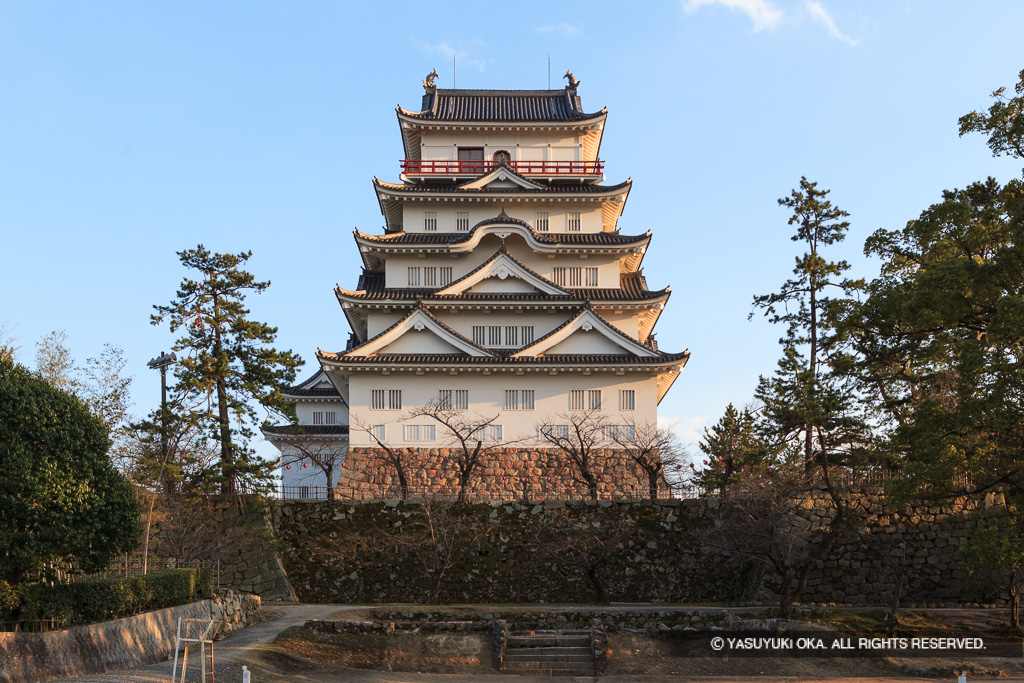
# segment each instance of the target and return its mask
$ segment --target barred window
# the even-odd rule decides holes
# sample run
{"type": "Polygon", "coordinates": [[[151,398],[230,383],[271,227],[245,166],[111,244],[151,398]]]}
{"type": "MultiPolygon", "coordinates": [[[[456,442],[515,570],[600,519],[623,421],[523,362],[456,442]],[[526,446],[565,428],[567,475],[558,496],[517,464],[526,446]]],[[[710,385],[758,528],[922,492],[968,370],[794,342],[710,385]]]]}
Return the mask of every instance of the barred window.
{"type": "Polygon", "coordinates": [[[383,442],[385,441],[386,429],[386,425],[371,425],[369,429],[372,437],[376,440],[383,442]]]}
{"type": "Polygon", "coordinates": [[[519,346],[519,328],[516,326],[505,326],[504,331],[504,346],[519,346]]]}
{"type": "Polygon", "coordinates": [[[495,346],[501,346],[502,343],[501,338],[501,334],[502,330],[501,326],[488,326],[488,345],[495,346]]]}
{"type": "Polygon", "coordinates": [[[555,267],[553,270],[553,280],[556,285],[567,287],[582,287],[583,268],[579,267],[555,267]]]}
{"type": "Polygon", "coordinates": [[[452,266],[443,266],[439,268],[439,278],[438,285],[443,287],[451,284],[452,280],[452,266]]]}
{"type": "Polygon", "coordinates": [[[548,439],[564,439],[568,438],[569,432],[569,425],[541,425],[537,427],[538,440],[542,441],[548,439]]]}
{"type": "Polygon", "coordinates": [[[437,231],[437,211],[424,212],[424,231],[437,231]]]}
{"type": "Polygon", "coordinates": [[[581,214],[578,212],[569,212],[568,215],[568,230],[571,232],[577,232],[581,230],[581,214]]]}
{"type": "Polygon", "coordinates": [[[605,427],[605,436],[607,440],[614,441],[635,441],[635,426],[631,425],[609,425],[605,427]]]}
{"type": "Polygon", "coordinates": [[[468,390],[463,390],[441,389],[439,392],[439,397],[438,404],[440,408],[445,409],[464,410],[468,409],[468,390]]]}
{"type": "Polygon", "coordinates": [[[619,393],[620,402],[619,409],[624,411],[627,410],[635,410],[635,390],[620,390],[619,393]]]}
{"type": "Polygon", "coordinates": [[[421,287],[421,275],[422,267],[408,267],[408,287],[421,287]]]}
{"type": "Polygon", "coordinates": [[[431,441],[435,440],[436,430],[435,425],[403,425],[404,437],[404,441],[431,441]]]}
{"type": "Polygon", "coordinates": [[[437,287],[437,267],[431,267],[423,267],[423,285],[426,287],[437,287]]]}
{"type": "Polygon", "coordinates": [[[520,390],[505,390],[505,410],[534,410],[534,390],[520,390]]]}
{"type": "Polygon", "coordinates": [[[535,230],[542,232],[547,232],[549,229],[549,225],[548,212],[537,212],[536,216],[535,225],[535,230]]]}
{"type": "Polygon", "coordinates": [[[314,411],[312,424],[317,425],[332,425],[336,424],[336,411],[314,411]]]}
{"type": "Polygon", "coordinates": [[[482,345],[486,345],[486,327],[481,325],[482,326],[476,326],[476,325],[472,327],[472,339],[475,344],[482,345]]]}
{"type": "Polygon", "coordinates": [[[376,410],[382,410],[386,409],[393,410],[400,410],[402,407],[401,390],[393,390],[375,389],[371,391],[371,409],[376,410]]]}
{"type": "Polygon", "coordinates": [[[476,428],[472,433],[471,438],[480,440],[499,441],[502,439],[502,425],[489,424],[491,425],[482,425],[476,428]]]}
{"type": "Polygon", "coordinates": [[[469,230],[469,213],[465,211],[457,211],[456,228],[457,231],[464,232],[469,230]]]}
{"type": "Polygon", "coordinates": [[[598,267],[587,267],[585,270],[585,286],[590,287],[598,287],[598,267]]]}
{"type": "Polygon", "coordinates": [[[587,390],[587,408],[593,410],[599,410],[602,406],[601,398],[602,394],[601,390],[587,390]]]}
{"type": "Polygon", "coordinates": [[[584,390],[570,390],[570,404],[569,406],[570,410],[583,410],[585,405],[585,394],[584,390]]]}

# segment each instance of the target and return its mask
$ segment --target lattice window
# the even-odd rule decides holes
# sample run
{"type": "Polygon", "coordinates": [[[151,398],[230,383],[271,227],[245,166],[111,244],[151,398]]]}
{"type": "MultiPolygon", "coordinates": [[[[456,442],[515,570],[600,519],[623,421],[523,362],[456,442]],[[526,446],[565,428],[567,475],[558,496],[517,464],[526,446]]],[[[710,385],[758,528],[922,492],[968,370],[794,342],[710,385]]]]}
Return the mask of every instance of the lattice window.
{"type": "Polygon", "coordinates": [[[452,281],[452,266],[443,266],[439,268],[439,278],[438,285],[442,287],[449,285],[452,281]]]}
{"type": "Polygon", "coordinates": [[[534,402],[535,390],[528,390],[519,389],[515,390],[505,390],[505,410],[534,410],[534,402]]]}
{"type": "Polygon", "coordinates": [[[469,213],[465,211],[457,211],[456,226],[456,230],[461,232],[465,232],[469,230],[469,213]]]}
{"type": "Polygon", "coordinates": [[[569,212],[568,215],[568,231],[573,232],[579,232],[581,229],[581,214],[578,212],[569,212]]]}
{"type": "Polygon", "coordinates": [[[407,272],[407,285],[410,287],[420,287],[422,279],[422,267],[408,267],[407,272]]]}
{"type": "Polygon", "coordinates": [[[430,267],[423,267],[423,286],[428,287],[436,287],[437,283],[438,271],[437,267],[430,266],[430,267]]]}
{"type": "Polygon", "coordinates": [[[439,399],[438,404],[440,408],[445,409],[464,410],[468,409],[468,390],[463,390],[441,389],[439,392],[439,399]]]}
{"type": "Polygon", "coordinates": [[[585,407],[585,402],[586,398],[584,390],[570,390],[570,401],[569,410],[583,410],[585,407]]]}
{"type": "Polygon", "coordinates": [[[631,425],[609,425],[604,428],[606,440],[613,441],[635,441],[635,426],[631,425]]]}
{"type": "Polygon", "coordinates": [[[619,406],[620,410],[635,410],[635,390],[619,390],[619,406]]]}
{"type": "Polygon", "coordinates": [[[482,346],[487,344],[486,339],[486,327],[481,325],[474,325],[472,328],[472,340],[474,343],[482,346]]]}
{"type": "Polygon", "coordinates": [[[598,267],[587,267],[585,270],[585,287],[598,287],[598,267]]]}
{"type": "Polygon", "coordinates": [[[381,442],[385,442],[386,430],[386,425],[371,425],[369,429],[372,437],[376,440],[381,442]]]}
{"type": "Polygon", "coordinates": [[[535,229],[540,232],[545,232],[549,231],[549,219],[548,212],[536,212],[535,229]]]}
{"type": "Polygon", "coordinates": [[[544,441],[548,438],[555,439],[567,439],[569,435],[569,425],[541,425],[537,429],[538,440],[544,441]]]}
{"type": "Polygon", "coordinates": [[[312,425],[332,425],[336,424],[337,415],[336,411],[314,411],[312,425]]]}
{"type": "Polygon", "coordinates": [[[403,425],[404,441],[434,441],[436,437],[436,429],[435,425],[403,425]]]}
{"type": "Polygon", "coordinates": [[[371,392],[371,410],[400,410],[402,407],[402,390],[395,390],[373,389],[371,392]]]}
{"type": "Polygon", "coordinates": [[[424,231],[437,231],[437,211],[429,211],[424,213],[424,231]]]}

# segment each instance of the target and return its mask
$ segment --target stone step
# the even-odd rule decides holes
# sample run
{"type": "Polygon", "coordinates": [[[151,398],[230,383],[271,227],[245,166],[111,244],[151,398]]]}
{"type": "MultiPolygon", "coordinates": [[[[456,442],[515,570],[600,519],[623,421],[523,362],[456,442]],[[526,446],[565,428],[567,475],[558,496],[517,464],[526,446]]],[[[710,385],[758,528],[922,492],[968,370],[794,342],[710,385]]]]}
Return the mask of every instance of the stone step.
{"type": "Polygon", "coordinates": [[[571,647],[590,646],[592,641],[591,636],[573,635],[568,636],[554,635],[537,635],[533,636],[510,636],[506,641],[506,648],[547,647],[571,647]]]}
{"type": "Polygon", "coordinates": [[[585,663],[592,666],[594,662],[594,657],[590,654],[553,654],[535,655],[525,657],[506,654],[504,661],[511,663],[524,663],[528,662],[543,663],[554,665],[561,663],[585,663]]]}
{"type": "Polygon", "coordinates": [[[582,656],[593,657],[592,647],[586,647],[558,647],[516,648],[510,649],[506,648],[506,657],[513,657],[520,659],[532,657],[536,656],[541,657],[552,655],[577,656],[582,656]]]}
{"type": "Polygon", "coordinates": [[[537,662],[510,662],[503,665],[502,671],[538,675],[559,675],[592,676],[596,675],[596,668],[592,662],[586,663],[575,663],[565,662],[559,663],[537,662]]]}

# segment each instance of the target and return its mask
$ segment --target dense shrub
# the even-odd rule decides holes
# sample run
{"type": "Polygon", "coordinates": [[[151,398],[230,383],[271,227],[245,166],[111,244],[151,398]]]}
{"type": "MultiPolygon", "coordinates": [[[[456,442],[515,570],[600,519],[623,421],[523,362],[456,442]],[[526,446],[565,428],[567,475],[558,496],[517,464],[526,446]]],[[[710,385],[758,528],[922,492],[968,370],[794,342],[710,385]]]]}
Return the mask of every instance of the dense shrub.
{"type": "Polygon", "coordinates": [[[108,578],[49,586],[39,584],[24,587],[19,605],[10,611],[29,621],[45,619],[63,621],[67,626],[91,623],[124,617],[152,610],[185,604],[210,595],[210,570],[206,568],[168,569],[143,576],[108,578]]]}

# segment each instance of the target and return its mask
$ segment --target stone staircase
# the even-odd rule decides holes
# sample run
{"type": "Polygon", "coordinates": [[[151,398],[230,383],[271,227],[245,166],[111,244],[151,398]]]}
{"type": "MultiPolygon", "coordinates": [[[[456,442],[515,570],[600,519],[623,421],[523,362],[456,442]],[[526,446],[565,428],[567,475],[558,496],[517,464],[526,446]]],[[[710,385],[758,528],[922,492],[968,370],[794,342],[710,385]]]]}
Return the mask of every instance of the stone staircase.
{"type": "Polygon", "coordinates": [[[501,668],[503,672],[526,675],[569,676],[579,676],[594,677],[597,673],[593,631],[589,630],[578,630],[547,631],[543,630],[523,631],[511,631],[507,634],[501,668]]]}

